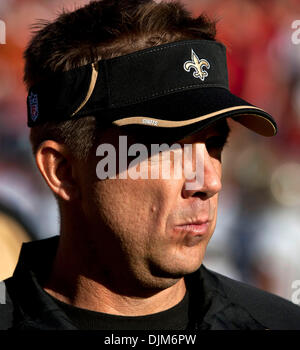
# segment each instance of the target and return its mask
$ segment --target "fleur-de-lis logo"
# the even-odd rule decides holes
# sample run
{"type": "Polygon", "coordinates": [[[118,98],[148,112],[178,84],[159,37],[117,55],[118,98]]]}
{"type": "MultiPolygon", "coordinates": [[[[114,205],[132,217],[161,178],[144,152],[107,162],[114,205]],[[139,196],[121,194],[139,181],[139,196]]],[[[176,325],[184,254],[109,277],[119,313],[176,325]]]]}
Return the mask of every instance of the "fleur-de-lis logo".
{"type": "Polygon", "coordinates": [[[192,68],[193,69],[195,70],[193,74],[194,77],[197,78],[201,79],[203,82],[207,76],[208,78],[208,73],[204,68],[208,69],[211,67],[210,66],[209,62],[205,59],[200,59],[194,51],[192,48],[192,50],[191,61],[188,61],[184,63],[184,67],[185,71],[190,72],[192,68]]]}

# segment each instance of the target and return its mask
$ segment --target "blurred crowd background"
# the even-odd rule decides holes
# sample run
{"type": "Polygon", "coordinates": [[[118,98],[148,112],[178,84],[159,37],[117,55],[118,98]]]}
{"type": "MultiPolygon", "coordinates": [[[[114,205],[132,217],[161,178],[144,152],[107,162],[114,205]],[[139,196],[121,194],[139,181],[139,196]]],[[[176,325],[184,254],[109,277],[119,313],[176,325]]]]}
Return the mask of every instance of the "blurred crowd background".
{"type": "MultiPolygon", "coordinates": [[[[211,17],[218,20],[218,39],[227,46],[230,84],[231,91],[264,109],[274,116],[278,124],[279,132],[275,139],[259,137],[236,123],[231,123],[232,135],[224,154],[223,190],[221,194],[217,227],[208,249],[204,263],[209,267],[231,277],[247,282],[291,300],[293,291],[292,282],[300,279],[300,45],[292,40],[293,32],[292,23],[300,18],[300,0],[183,0],[195,15],[205,12],[211,17]]],[[[59,233],[59,218],[55,202],[35,167],[28,139],[29,131],[26,126],[26,91],[22,81],[23,69],[23,52],[31,35],[31,26],[40,19],[54,19],[62,9],[72,10],[88,2],[84,0],[0,0],[0,18],[6,25],[6,44],[0,44],[0,281],[12,274],[21,241],[48,237],[59,233]]]]}

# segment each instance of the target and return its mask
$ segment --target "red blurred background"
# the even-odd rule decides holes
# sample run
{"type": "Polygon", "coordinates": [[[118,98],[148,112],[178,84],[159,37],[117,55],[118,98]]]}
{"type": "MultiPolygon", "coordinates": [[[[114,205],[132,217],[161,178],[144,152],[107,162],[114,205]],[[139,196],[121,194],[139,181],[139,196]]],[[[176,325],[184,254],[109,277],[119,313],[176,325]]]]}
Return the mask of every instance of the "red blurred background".
{"type": "MultiPolygon", "coordinates": [[[[218,39],[227,46],[230,86],[232,92],[269,112],[276,119],[279,129],[278,135],[271,139],[259,137],[240,126],[232,122],[232,136],[224,155],[224,189],[221,195],[218,223],[215,234],[209,246],[205,260],[207,266],[227,275],[250,283],[294,301],[292,283],[300,278],[300,36],[296,32],[296,20],[300,20],[300,0],[184,0],[185,5],[196,15],[205,12],[209,16],[218,20],[218,39]]],[[[23,69],[23,52],[31,35],[31,26],[41,19],[54,19],[62,9],[71,10],[89,2],[84,0],[0,0],[0,20],[4,22],[6,27],[5,43],[0,44],[0,281],[12,273],[17,253],[7,256],[7,246],[17,246],[17,252],[21,241],[47,237],[59,233],[59,219],[55,202],[35,168],[28,139],[28,130],[26,126],[26,91],[22,81],[23,69]],[[27,234],[18,236],[14,241],[10,237],[7,228],[8,217],[13,217],[27,234]]]]}

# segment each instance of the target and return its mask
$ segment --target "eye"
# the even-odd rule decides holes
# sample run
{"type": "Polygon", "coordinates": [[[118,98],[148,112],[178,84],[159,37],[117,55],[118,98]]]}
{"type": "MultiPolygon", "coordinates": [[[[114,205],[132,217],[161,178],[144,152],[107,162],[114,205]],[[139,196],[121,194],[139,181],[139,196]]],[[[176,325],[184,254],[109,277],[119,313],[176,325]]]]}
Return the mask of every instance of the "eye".
{"type": "Polygon", "coordinates": [[[214,150],[218,151],[222,151],[227,141],[227,139],[223,136],[216,136],[218,135],[210,137],[206,140],[206,146],[208,151],[214,151],[214,150]]]}

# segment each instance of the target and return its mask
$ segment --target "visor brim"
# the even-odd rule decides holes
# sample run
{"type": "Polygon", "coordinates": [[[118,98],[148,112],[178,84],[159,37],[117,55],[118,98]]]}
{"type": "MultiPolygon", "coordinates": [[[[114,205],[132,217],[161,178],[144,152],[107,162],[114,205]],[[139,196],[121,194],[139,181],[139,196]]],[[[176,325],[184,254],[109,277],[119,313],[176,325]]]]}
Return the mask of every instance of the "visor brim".
{"type": "Polygon", "coordinates": [[[217,87],[213,88],[193,89],[152,99],[147,101],[124,107],[114,110],[110,110],[110,118],[113,124],[123,128],[134,130],[155,136],[156,134],[172,136],[172,138],[182,138],[202,129],[215,122],[220,119],[229,117],[260,135],[268,137],[274,136],[277,132],[277,126],[272,116],[263,110],[254,106],[233,94],[227,89],[217,87]]]}

